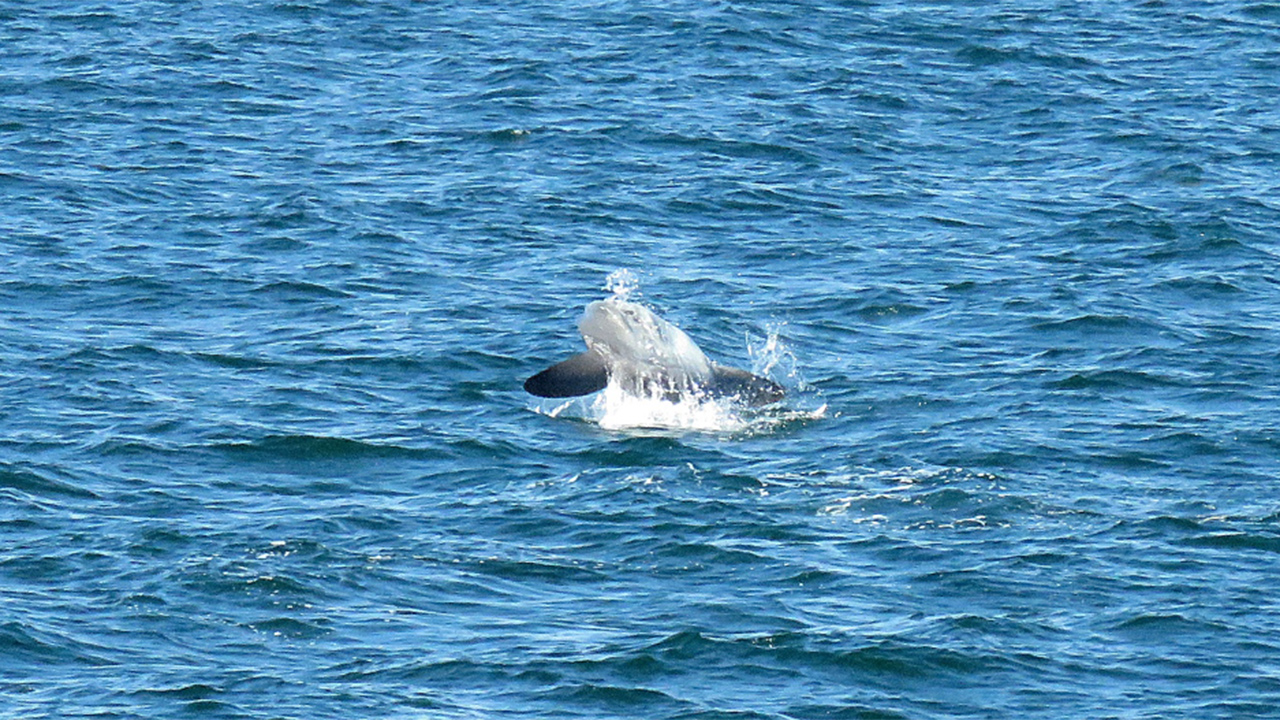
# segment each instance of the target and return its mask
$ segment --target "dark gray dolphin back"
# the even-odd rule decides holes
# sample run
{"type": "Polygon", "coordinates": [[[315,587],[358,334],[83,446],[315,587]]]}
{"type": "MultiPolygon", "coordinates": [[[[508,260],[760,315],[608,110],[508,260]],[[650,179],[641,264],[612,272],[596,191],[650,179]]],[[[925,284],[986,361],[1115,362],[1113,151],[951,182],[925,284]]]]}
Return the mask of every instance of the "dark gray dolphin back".
{"type": "Polygon", "coordinates": [[[766,405],[782,400],[786,394],[784,388],[775,382],[740,369],[713,364],[711,379],[707,385],[706,390],[711,396],[733,398],[754,407],[766,405]]]}
{"type": "Polygon", "coordinates": [[[550,367],[524,381],[524,389],[531,394],[539,397],[558,398],[582,396],[604,389],[608,383],[608,369],[604,358],[599,352],[589,350],[550,367]]]}

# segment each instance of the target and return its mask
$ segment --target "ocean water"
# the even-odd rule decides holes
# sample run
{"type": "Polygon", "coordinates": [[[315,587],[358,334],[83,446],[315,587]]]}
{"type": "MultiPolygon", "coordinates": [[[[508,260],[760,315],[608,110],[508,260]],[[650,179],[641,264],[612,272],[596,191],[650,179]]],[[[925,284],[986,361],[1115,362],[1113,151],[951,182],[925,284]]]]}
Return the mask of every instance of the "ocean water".
{"type": "Polygon", "coordinates": [[[0,1],[0,716],[8,718],[651,718],[655,719],[1210,718],[1280,717],[1280,70],[1278,3],[812,2],[215,2],[0,1]],[[522,379],[582,348],[575,319],[617,277],[718,361],[768,374],[790,390],[783,406],[730,420],[615,398],[609,415],[591,397],[568,408],[524,394],[522,379]]]}

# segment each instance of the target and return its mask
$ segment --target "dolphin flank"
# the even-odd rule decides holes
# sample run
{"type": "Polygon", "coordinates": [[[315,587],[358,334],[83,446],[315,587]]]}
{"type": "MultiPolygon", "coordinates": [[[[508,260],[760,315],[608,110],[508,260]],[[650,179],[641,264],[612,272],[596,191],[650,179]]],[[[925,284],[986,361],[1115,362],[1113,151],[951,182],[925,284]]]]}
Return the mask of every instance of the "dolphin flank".
{"type": "Polygon", "coordinates": [[[553,398],[576,397],[602,390],[612,382],[632,396],[661,398],[676,401],[689,397],[733,400],[755,407],[780,401],[786,395],[782,385],[746,371],[713,363],[681,329],[660,318],[644,306],[616,297],[589,303],[577,325],[588,349],[529,378],[524,384],[525,390],[535,396],[553,398]]]}

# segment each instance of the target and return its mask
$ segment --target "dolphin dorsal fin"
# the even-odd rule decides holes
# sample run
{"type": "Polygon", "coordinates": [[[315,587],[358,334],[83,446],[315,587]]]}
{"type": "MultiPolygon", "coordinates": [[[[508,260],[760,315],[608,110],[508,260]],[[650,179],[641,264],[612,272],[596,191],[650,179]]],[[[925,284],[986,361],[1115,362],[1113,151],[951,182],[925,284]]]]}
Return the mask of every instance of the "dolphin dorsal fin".
{"type": "Polygon", "coordinates": [[[596,350],[589,350],[552,366],[529,378],[524,384],[525,390],[535,396],[553,398],[574,397],[588,394],[604,389],[608,383],[608,368],[603,355],[596,350]]]}

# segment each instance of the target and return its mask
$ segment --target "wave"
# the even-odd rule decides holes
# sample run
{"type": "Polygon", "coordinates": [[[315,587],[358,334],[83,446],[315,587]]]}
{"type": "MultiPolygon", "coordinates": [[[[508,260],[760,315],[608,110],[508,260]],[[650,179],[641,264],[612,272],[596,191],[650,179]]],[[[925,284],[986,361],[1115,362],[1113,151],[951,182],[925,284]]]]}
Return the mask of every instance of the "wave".
{"type": "Polygon", "coordinates": [[[378,443],[333,436],[311,435],[270,435],[257,440],[213,444],[211,448],[247,459],[325,461],[389,458],[393,457],[438,459],[447,456],[442,451],[423,448],[413,448],[400,445],[378,443]]]}
{"type": "Polygon", "coordinates": [[[1134,389],[1158,387],[1189,387],[1189,383],[1180,381],[1165,374],[1159,373],[1120,369],[1079,371],[1063,379],[1053,381],[1048,384],[1050,388],[1064,390],[1076,390],[1097,389],[1101,390],[1120,389],[1134,389]]]}
{"type": "Polygon", "coordinates": [[[57,479],[46,473],[41,473],[19,465],[0,463],[0,489],[15,490],[27,495],[39,498],[65,498],[98,499],[100,495],[66,480],[57,479]]]}
{"type": "Polygon", "coordinates": [[[109,658],[109,649],[104,647],[79,641],[68,635],[35,628],[18,621],[0,622],[0,656],[5,667],[27,664],[37,668],[52,665],[68,664],[98,666],[111,666],[119,663],[109,658]]]}

